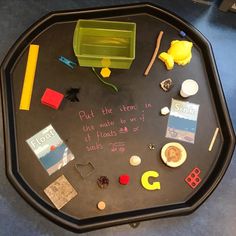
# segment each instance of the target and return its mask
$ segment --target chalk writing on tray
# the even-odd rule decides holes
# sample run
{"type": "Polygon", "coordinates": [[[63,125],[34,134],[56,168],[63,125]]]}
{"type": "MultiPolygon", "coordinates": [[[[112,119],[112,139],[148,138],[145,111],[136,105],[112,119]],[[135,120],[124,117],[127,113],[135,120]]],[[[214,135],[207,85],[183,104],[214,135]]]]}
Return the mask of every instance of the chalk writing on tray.
{"type": "Polygon", "coordinates": [[[95,130],[95,129],[94,125],[88,125],[86,124],[82,126],[82,130],[85,132],[90,132],[95,130]]]}
{"type": "Polygon", "coordinates": [[[100,143],[97,142],[93,145],[88,145],[86,146],[86,150],[90,152],[91,151],[95,151],[103,149],[103,145],[100,143]]]}
{"type": "Polygon", "coordinates": [[[137,110],[137,105],[121,105],[120,107],[120,111],[123,112],[128,112],[132,111],[137,110]]]}
{"type": "Polygon", "coordinates": [[[133,132],[138,132],[139,130],[139,126],[135,127],[133,127],[133,132]]]}
{"type": "Polygon", "coordinates": [[[79,117],[81,121],[85,120],[89,120],[95,117],[93,110],[91,110],[87,112],[83,110],[82,110],[80,111],[79,112],[79,117]]]}
{"type": "Polygon", "coordinates": [[[152,105],[149,103],[145,103],[144,107],[147,109],[148,108],[152,108],[152,105]]]}
{"type": "Polygon", "coordinates": [[[113,114],[112,113],[112,108],[103,107],[105,108],[101,108],[103,109],[101,110],[103,115],[113,114]]]}
{"type": "Polygon", "coordinates": [[[100,139],[104,138],[108,138],[115,137],[118,135],[116,131],[114,130],[109,130],[107,131],[96,131],[97,140],[100,141],[100,139]]]}
{"type": "Polygon", "coordinates": [[[122,134],[128,133],[128,129],[125,125],[125,127],[120,127],[119,129],[119,133],[122,134]]]}
{"type": "Polygon", "coordinates": [[[126,120],[121,118],[120,117],[120,122],[121,124],[125,124],[126,122],[126,120]]]}
{"type": "Polygon", "coordinates": [[[110,120],[108,120],[104,122],[99,124],[99,127],[102,128],[113,126],[114,126],[115,122],[114,124],[114,121],[110,120]]]}
{"type": "Polygon", "coordinates": [[[125,150],[125,142],[116,142],[112,143],[109,143],[110,148],[111,152],[119,152],[123,153],[125,150]]]}
{"type": "Polygon", "coordinates": [[[125,152],[126,148],[125,142],[122,141],[129,134],[133,134],[138,135],[145,127],[145,118],[148,114],[153,107],[151,103],[144,103],[143,105],[131,104],[121,104],[114,108],[108,106],[104,106],[98,109],[85,109],[78,112],[79,121],[82,128],[83,137],[85,150],[89,152],[94,151],[98,151],[104,149],[104,148],[111,151],[111,153],[121,153],[125,152]],[[145,114],[146,110],[148,113],[145,114]]]}

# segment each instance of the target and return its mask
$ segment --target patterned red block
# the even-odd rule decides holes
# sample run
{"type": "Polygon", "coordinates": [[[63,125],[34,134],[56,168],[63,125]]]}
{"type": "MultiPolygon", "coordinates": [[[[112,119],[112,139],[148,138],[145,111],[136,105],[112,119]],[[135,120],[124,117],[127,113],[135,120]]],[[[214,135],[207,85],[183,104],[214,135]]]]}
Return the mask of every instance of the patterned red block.
{"type": "Polygon", "coordinates": [[[197,167],[195,167],[185,179],[185,181],[190,187],[194,189],[195,188],[200,184],[201,180],[201,177],[200,179],[199,175],[201,172],[199,168],[197,167]]]}
{"type": "Polygon", "coordinates": [[[57,110],[59,107],[64,97],[64,95],[58,92],[51,89],[47,88],[44,93],[41,99],[41,103],[50,107],[57,110]]]}

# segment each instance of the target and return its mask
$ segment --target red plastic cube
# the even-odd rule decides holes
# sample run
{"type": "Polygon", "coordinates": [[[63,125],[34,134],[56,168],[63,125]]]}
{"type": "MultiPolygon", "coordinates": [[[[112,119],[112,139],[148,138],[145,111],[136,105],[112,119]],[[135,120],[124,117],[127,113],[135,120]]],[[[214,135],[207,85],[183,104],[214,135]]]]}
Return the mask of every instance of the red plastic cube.
{"type": "Polygon", "coordinates": [[[59,107],[64,97],[64,95],[58,92],[51,89],[47,88],[44,93],[41,99],[41,103],[50,107],[57,110],[59,107]]]}

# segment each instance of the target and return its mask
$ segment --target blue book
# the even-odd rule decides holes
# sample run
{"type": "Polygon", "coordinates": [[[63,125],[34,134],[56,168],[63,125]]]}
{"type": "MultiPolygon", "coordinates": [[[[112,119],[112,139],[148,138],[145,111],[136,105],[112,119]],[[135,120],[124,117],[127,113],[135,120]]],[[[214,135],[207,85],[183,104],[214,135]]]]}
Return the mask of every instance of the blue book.
{"type": "Polygon", "coordinates": [[[191,103],[189,102],[172,99],[171,108],[171,110],[169,116],[166,134],[166,137],[183,141],[191,143],[194,143],[196,130],[197,126],[197,120],[198,116],[199,106],[198,104],[191,103]]]}
{"type": "Polygon", "coordinates": [[[56,171],[60,169],[64,166],[69,162],[74,159],[74,156],[70,150],[65,143],[64,143],[55,130],[52,126],[53,125],[50,125],[45,128],[37,133],[26,141],[32,150],[35,154],[42,165],[49,175],[53,174],[56,171]]]}

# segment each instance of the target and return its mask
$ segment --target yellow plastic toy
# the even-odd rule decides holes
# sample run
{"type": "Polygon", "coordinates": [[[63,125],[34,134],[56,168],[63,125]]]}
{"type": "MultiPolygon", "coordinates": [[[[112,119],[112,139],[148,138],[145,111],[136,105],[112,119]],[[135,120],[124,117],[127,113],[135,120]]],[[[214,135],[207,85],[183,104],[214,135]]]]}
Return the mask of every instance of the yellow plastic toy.
{"type": "Polygon", "coordinates": [[[100,73],[103,77],[104,78],[109,78],[111,73],[111,70],[110,69],[106,67],[107,68],[102,68],[100,73]]]}
{"type": "Polygon", "coordinates": [[[30,44],[29,51],[27,62],[24,80],[22,92],[21,97],[20,105],[19,109],[22,110],[30,110],[31,99],[32,95],[34,82],[36,69],[37,65],[38,56],[39,50],[39,45],[30,44]]]}
{"type": "Polygon", "coordinates": [[[189,63],[192,57],[191,48],[192,50],[193,43],[188,41],[183,41],[175,40],[171,42],[171,45],[166,54],[166,52],[162,52],[159,56],[158,58],[165,63],[166,66],[168,70],[169,70],[173,69],[174,65],[174,63],[176,63],[183,66],[189,63]]]}
{"type": "Polygon", "coordinates": [[[143,174],[141,178],[141,182],[143,187],[148,190],[154,190],[161,189],[161,187],[160,182],[153,182],[151,185],[149,182],[149,177],[152,177],[157,178],[159,176],[158,172],[154,171],[148,171],[144,173],[143,174]]]}

